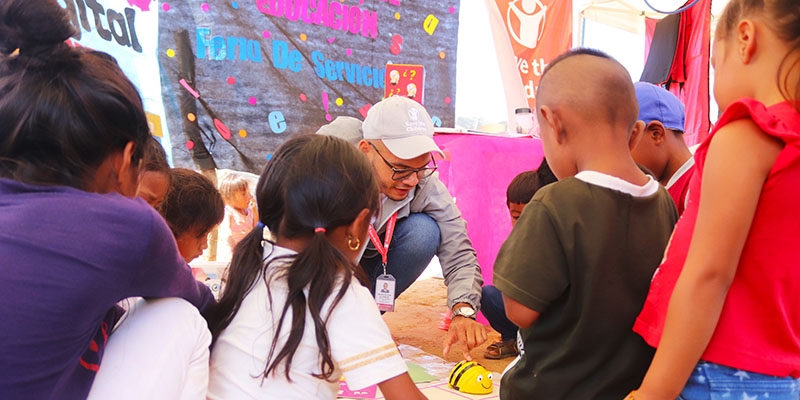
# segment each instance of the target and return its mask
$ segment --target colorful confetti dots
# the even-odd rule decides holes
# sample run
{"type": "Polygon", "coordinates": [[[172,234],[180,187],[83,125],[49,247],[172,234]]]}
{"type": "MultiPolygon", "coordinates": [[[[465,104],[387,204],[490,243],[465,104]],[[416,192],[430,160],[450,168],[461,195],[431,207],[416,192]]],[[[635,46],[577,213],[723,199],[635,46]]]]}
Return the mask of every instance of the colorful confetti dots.
{"type": "Polygon", "coordinates": [[[188,113],[187,115],[187,119],[192,122],[194,122],[196,119],[196,115],[193,113],[188,113]]]}
{"type": "Polygon", "coordinates": [[[233,76],[229,76],[228,78],[227,76],[226,82],[230,85],[231,85],[235,84],[236,80],[233,76]]]}
{"type": "Polygon", "coordinates": [[[239,7],[239,6],[238,2],[234,1],[231,3],[231,7],[234,9],[238,9],[239,7]]]}
{"type": "Polygon", "coordinates": [[[392,43],[390,46],[390,51],[393,55],[397,55],[401,53],[402,49],[403,38],[400,34],[395,34],[392,38],[392,43]]]}
{"type": "Polygon", "coordinates": [[[167,49],[166,53],[168,57],[173,58],[175,55],[175,51],[172,49],[167,49]]]}
{"type": "Polygon", "coordinates": [[[304,33],[303,33],[299,35],[300,40],[302,41],[306,41],[307,39],[307,35],[304,33]]]}
{"type": "Polygon", "coordinates": [[[454,8],[456,7],[450,6],[448,10],[451,14],[455,13],[456,9],[454,8]]]}
{"type": "Polygon", "coordinates": [[[194,142],[190,140],[191,141],[187,141],[185,145],[188,150],[192,150],[194,147],[194,142]]]}
{"type": "Polygon", "coordinates": [[[335,104],[338,106],[342,106],[343,104],[343,99],[340,97],[335,100],[335,104]]]}
{"type": "Polygon", "coordinates": [[[262,37],[269,39],[271,35],[269,31],[268,30],[264,30],[262,35],[264,36],[262,37]]]}
{"type": "Polygon", "coordinates": [[[170,4],[168,3],[163,3],[162,5],[162,9],[165,11],[169,11],[170,9],[170,4]]]}
{"type": "Polygon", "coordinates": [[[266,160],[268,161],[272,159],[273,158],[273,154],[272,153],[268,153],[266,156],[266,160]]]}
{"type": "Polygon", "coordinates": [[[346,55],[348,56],[352,56],[352,50],[351,48],[347,48],[346,51],[346,55]]]}
{"type": "Polygon", "coordinates": [[[394,17],[396,20],[400,20],[401,18],[401,14],[398,12],[397,11],[394,15],[394,17]]]}
{"type": "Polygon", "coordinates": [[[447,95],[444,99],[444,101],[446,104],[450,104],[451,102],[451,98],[448,96],[447,95]]]}
{"type": "Polygon", "coordinates": [[[248,102],[252,105],[256,105],[257,101],[256,97],[250,97],[248,100],[248,102]]]}
{"type": "Polygon", "coordinates": [[[238,133],[241,138],[245,138],[247,135],[247,131],[243,129],[240,129],[238,133]]]}
{"type": "Polygon", "coordinates": [[[210,8],[209,4],[207,3],[203,3],[201,6],[201,10],[204,12],[209,12],[210,8]]]}
{"type": "Polygon", "coordinates": [[[446,53],[444,51],[440,51],[438,55],[439,55],[439,58],[444,59],[446,57],[446,53]]]}
{"type": "Polygon", "coordinates": [[[299,97],[302,102],[306,102],[307,100],[307,96],[303,93],[301,93],[299,97]]]}

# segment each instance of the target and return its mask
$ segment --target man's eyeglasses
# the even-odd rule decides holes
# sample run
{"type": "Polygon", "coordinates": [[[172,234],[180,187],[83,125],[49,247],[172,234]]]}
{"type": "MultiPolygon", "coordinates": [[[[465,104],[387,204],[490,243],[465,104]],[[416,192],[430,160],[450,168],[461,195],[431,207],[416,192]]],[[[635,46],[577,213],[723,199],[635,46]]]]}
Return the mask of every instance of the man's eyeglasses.
{"type": "Polygon", "coordinates": [[[412,168],[397,168],[387,160],[380,152],[373,143],[369,143],[383,161],[393,172],[392,179],[396,181],[401,181],[406,179],[413,174],[416,174],[418,179],[423,179],[432,175],[438,168],[436,164],[435,159],[431,158],[433,165],[432,167],[412,168]]]}

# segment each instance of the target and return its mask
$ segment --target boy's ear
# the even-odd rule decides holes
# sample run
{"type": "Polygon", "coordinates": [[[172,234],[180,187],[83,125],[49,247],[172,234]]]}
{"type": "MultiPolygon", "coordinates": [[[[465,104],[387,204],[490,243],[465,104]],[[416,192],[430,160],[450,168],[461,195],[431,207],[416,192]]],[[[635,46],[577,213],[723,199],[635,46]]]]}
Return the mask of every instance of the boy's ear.
{"type": "Polygon", "coordinates": [[[665,141],[666,137],[666,129],[663,124],[659,121],[651,121],[644,129],[646,135],[653,140],[654,144],[657,146],[661,145],[665,141]]]}
{"type": "Polygon", "coordinates": [[[555,113],[553,109],[546,105],[540,107],[540,112],[542,115],[545,124],[547,124],[552,132],[554,132],[557,143],[562,144],[565,138],[563,136],[563,123],[560,117],[555,113]]]}
{"type": "Polygon", "coordinates": [[[629,139],[629,150],[632,151],[636,148],[639,142],[644,135],[643,134],[646,128],[644,122],[641,120],[637,120],[634,125],[629,139]]]}

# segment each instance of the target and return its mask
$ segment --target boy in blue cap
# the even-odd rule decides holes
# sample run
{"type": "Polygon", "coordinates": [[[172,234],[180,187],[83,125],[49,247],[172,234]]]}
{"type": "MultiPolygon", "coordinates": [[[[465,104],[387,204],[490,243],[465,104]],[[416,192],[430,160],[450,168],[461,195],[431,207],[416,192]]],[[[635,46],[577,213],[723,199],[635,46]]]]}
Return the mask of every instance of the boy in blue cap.
{"type": "Polygon", "coordinates": [[[634,86],[639,106],[639,114],[638,119],[644,122],[646,126],[640,140],[631,153],[635,161],[650,170],[654,176],[668,191],[676,205],[679,215],[683,212],[686,202],[689,182],[694,170],[694,159],[684,140],[684,123],[685,119],[684,106],[676,96],[661,87],[645,82],[636,82],[634,86]]]}

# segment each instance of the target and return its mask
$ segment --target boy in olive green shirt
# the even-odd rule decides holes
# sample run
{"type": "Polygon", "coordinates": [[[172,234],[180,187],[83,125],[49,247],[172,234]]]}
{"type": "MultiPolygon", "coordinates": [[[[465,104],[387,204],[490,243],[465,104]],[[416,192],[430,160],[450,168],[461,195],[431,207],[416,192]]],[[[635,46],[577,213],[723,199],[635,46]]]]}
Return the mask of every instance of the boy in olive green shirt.
{"type": "Polygon", "coordinates": [[[627,72],[617,61],[596,50],[577,49],[560,56],[545,70],[537,94],[537,111],[545,156],[559,181],[538,191],[526,208],[499,253],[494,269],[494,283],[502,293],[508,318],[520,327],[520,356],[502,377],[501,399],[621,399],[640,384],[654,351],[630,329],[644,302],[652,275],[659,264],[677,216],[674,204],[665,189],[639,169],[629,153],[644,125],[637,121],[638,108],[633,85],[627,72]]]}

